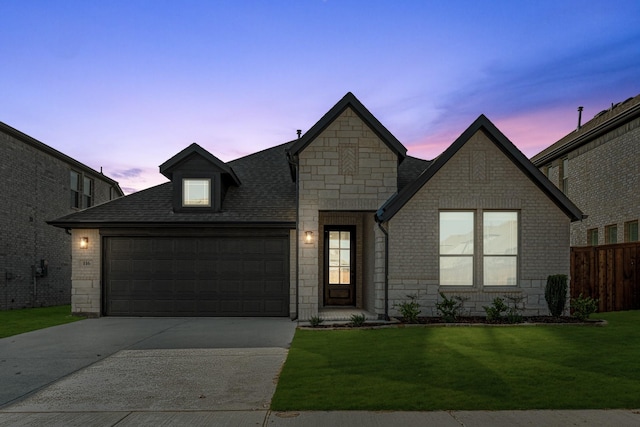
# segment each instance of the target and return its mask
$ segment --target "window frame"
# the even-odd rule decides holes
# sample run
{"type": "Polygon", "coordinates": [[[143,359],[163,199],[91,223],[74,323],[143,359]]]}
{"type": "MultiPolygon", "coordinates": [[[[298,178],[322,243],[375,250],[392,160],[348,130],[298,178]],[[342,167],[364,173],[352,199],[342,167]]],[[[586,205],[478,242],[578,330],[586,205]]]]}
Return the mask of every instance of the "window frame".
{"type": "Polygon", "coordinates": [[[606,226],[605,227],[605,244],[614,244],[618,243],[617,232],[617,224],[611,224],[606,226]],[[612,239],[612,236],[616,238],[612,239]]]}
{"type": "Polygon", "coordinates": [[[83,174],[75,170],[70,169],[69,177],[70,179],[69,183],[70,193],[70,207],[74,209],[82,209],[82,200],[81,193],[82,189],[81,185],[83,177],[83,174]],[[76,184],[74,188],[73,181],[73,175],[77,176],[76,177],[76,184]]]}
{"type": "Polygon", "coordinates": [[[439,286],[443,286],[448,288],[453,287],[472,287],[475,283],[476,267],[475,269],[476,237],[476,211],[472,210],[449,211],[443,210],[438,214],[439,250],[438,249],[439,257],[439,286]],[[466,245],[461,252],[451,252],[443,253],[443,216],[449,214],[471,214],[471,243],[470,254],[466,245]],[[443,280],[443,273],[447,270],[443,268],[444,260],[450,261],[456,259],[461,260],[465,260],[465,268],[468,262],[467,257],[471,260],[470,271],[468,284],[458,283],[447,283],[451,280],[443,280]]]}
{"type": "Polygon", "coordinates": [[[638,220],[631,220],[633,221],[628,221],[624,223],[624,242],[639,242],[638,229],[638,220]]]}
{"type": "Polygon", "coordinates": [[[183,208],[212,208],[212,197],[213,193],[212,188],[212,182],[211,178],[195,177],[182,177],[182,195],[181,199],[183,208]],[[206,183],[206,203],[187,203],[187,195],[188,194],[187,187],[189,182],[194,183],[206,183]]]}
{"type": "Polygon", "coordinates": [[[517,286],[519,277],[520,243],[520,215],[519,211],[513,210],[482,210],[482,240],[483,244],[482,251],[482,266],[483,276],[482,285],[486,287],[513,287],[517,286]],[[488,253],[487,246],[488,241],[487,224],[487,216],[494,214],[515,214],[515,230],[512,230],[512,234],[515,239],[515,251],[509,251],[500,254],[494,253],[488,253]],[[508,283],[504,284],[492,283],[488,283],[487,268],[487,261],[490,259],[499,259],[497,258],[515,260],[513,280],[513,284],[508,283]]]}
{"type": "Polygon", "coordinates": [[[569,161],[568,157],[566,157],[561,160],[561,187],[563,193],[567,195],[568,195],[569,189],[569,178],[568,174],[569,170],[569,161]]]}
{"type": "Polygon", "coordinates": [[[94,179],[91,178],[83,174],[82,179],[82,204],[83,208],[88,208],[93,206],[94,193],[95,185],[94,179]],[[87,187],[90,188],[87,194],[87,187]]]}
{"type": "Polygon", "coordinates": [[[590,228],[592,229],[587,229],[587,245],[590,246],[598,246],[599,242],[598,228],[590,228]]]}

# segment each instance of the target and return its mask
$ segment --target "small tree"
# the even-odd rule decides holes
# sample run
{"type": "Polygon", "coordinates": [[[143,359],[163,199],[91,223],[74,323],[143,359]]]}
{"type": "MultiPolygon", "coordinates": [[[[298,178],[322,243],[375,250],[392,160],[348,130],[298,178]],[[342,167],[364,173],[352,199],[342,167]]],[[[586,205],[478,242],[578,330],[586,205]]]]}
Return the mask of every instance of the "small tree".
{"type": "Polygon", "coordinates": [[[550,312],[552,316],[557,317],[561,316],[565,308],[567,298],[568,282],[567,284],[568,279],[567,275],[561,274],[557,275],[549,275],[545,289],[545,298],[550,312]]]}

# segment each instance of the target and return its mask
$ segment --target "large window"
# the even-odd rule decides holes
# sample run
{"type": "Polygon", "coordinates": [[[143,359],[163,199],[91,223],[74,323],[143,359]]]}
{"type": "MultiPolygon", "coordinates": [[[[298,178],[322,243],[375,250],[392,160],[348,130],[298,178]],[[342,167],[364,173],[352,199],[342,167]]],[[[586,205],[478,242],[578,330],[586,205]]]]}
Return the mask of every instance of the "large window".
{"type": "Polygon", "coordinates": [[[517,212],[483,212],[483,284],[486,286],[515,286],[517,282],[518,231],[518,216],[517,212]]]}
{"type": "Polygon", "coordinates": [[[475,211],[464,211],[452,212],[442,211],[439,218],[439,281],[441,286],[472,286],[482,280],[482,286],[517,286],[519,241],[518,211],[486,211],[482,213],[482,224],[476,224],[475,211]],[[483,270],[476,278],[474,271],[474,265],[483,270]],[[476,245],[474,239],[476,235],[481,239],[483,245],[476,245]]]}
{"type": "Polygon", "coordinates": [[[210,179],[183,179],[183,198],[182,203],[184,207],[207,207],[211,206],[210,179]]]}
{"type": "Polygon", "coordinates": [[[439,222],[440,228],[440,285],[445,286],[473,286],[474,235],[474,212],[440,212],[440,218],[439,222]]]}

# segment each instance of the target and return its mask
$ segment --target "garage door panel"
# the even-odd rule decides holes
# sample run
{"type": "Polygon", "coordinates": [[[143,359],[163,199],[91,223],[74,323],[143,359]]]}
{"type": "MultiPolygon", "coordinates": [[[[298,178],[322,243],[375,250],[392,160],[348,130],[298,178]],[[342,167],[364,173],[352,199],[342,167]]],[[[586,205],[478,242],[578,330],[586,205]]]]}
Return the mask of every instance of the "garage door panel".
{"type": "Polygon", "coordinates": [[[106,237],[105,264],[106,313],[110,315],[164,316],[287,316],[289,309],[288,256],[289,249],[287,237],[106,237]]]}

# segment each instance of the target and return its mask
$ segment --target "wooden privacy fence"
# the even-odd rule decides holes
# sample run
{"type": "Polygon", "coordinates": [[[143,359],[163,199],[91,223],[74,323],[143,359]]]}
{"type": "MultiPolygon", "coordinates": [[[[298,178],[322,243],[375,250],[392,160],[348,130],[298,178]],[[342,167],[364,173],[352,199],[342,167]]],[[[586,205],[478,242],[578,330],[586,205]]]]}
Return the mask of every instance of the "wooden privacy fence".
{"type": "Polygon", "coordinates": [[[635,242],[600,246],[578,247],[571,247],[571,298],[581,295],[599,299],[599,312],[640,309],[640,242],[635,242]]]}

